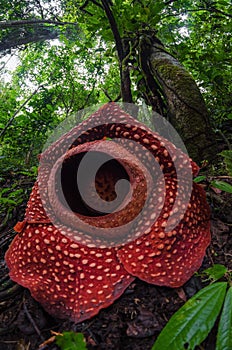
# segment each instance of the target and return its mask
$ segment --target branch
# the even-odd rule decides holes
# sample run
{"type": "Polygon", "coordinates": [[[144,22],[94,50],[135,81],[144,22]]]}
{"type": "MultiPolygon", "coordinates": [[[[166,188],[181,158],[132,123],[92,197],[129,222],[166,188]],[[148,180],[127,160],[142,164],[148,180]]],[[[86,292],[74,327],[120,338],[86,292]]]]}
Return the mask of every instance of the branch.
{"type": "Polygon", "coordinates": [[[212,12],[219,13],[225,16],[227,16],[231,18],[232,18],[232,15],[229,14],[217,9],[214,7],[212,7],[213,12],[212,10],[212,12]]]}
{"type": "Polygon", "coordinates": [[[92,4],[93,3],[102,9],[104,9],[102,5],[96,1],[94,0],[92,0],[92,4]]]}
{"type": "Polygon", "coordinates": [[[10,60],[13,56],[13,54],[9,55],[11,56],[4,62],[3,60],[1,63],[0,71],[4,69],[10,60]]]}
{"type": "Polygon", "coordinates": [[[39,90],[39,89],[44,86],[43,85],[39,85],[36,90],[33,91],[33,92],[26,100],[15,112],[11,118],[10,118],[5,127],[1,132],[0,135],[0,140],[4,135],[5,133],[8,128],[13,122],[18,113],[22,110],[22,109],[32,98],[39,90]]]}
{"type": "Polygon", "coordinates": [[[165,5],[169,5],[176,1],[177,0],[172,0],[165,2],[165,5]]]}
{"type": "MultiPolygon", "coordinates": [[[[209,12],[213,14],[214,13],[218,13],[224,16],[226,16],[230,18],[232,18],[232,15],[229,14],[215,8],[216,7],[207,8],[203,7],[199,7],[195,9],[185,9],[184,11],[188,13],[195,12],[205,11],[209,12]]],[[[177,15],[173,14],[170,14],[163,16],[162,19],[165,18],[171,17],[175,17],[177,15]]],[[[176,1],[174,0],[170,1],[169,1],[165,4],[168,5],[172,3],[176,1]]]]}
{"type": "Polygon", "coordinates": [[[44,24],[52,24],[61,26],[64,25],[77,25],[77,23],[75,22],[64,22],[52,20],[36,19],[31,19],[29,20],[16,20],[4,21],[0,21],[0,29],[5,29],[5,28],[21,26],[27,25],[44,24]]]}
{"type": "Polygon", "coordinates": [[[102,0],[102,4],[106,14],[109,21],[110,26],[115,40],[117,50],[120,63],[121,63],[124,57],[124,53],[123,46],[119,31],[115,19],[109,6],[108,0],[102,0]]]}
{"type": "Polygon", "coordinates": [[[116,45],[116,48],[118,53],[119,63],[120,72],[121,88],[121,93],[123,102],[131,103],[132,101],[131,84],[129,68],[127,58],[124,63],[124,60],[127,56],[127,47],[123,45],[123,43],[114,17],[110,7],[109,5],[113,6],[112,5],[111,1],[107,0],[101,0],[112,31],[116,45]]]}
{"type": "MultiPolygon", "coordinates": [[[[21,32],[18,33],[13,31],[4,37],[0,43],[0,51],[4,51],[21,46],[21,45],[25,45],[32,42],[34,43],[57,38],[59,35],[59,31],[57,28],[51,27],[42,27],[38,26],[36,29],[35,27],[33,32],[29,31],[21,32]],[[22,35],[20,37],[20,34],[24,34],[22,35]]],[[[14,30],[21,30],[21,28],[19,27],[14,30]]]]}
{"type": "MultiPolygon", "coordinates": [[[[88,7],[89,1],[90,0],[86,0],[83,5],[79,7],[80,10],[91,16],[93,16],[93,14],[87,10],[86,9],[87,5],[88,7]]],[[[97,6],[104,10],[103,6],[101,4],[94,0],[91,0],[91,3],[93,3],[97,6]]]]}
{"type": "Polygon", "coordinates": [[[109,94],[107,90],[103,88],[102,90],[107,98],[108,98],[108,99],[111,103],[113,101],[109,94]]]}
{"type": "Polygon", "coordinates": [[[209,12],[213,14],[214,13],[219,13],[224,16],[228,16],[228,17],[232,18],[232,15],[228,14],[230,13],[226,13],[217,9],[214,7],[209,8],[209,9],[202,7],[198,7],[198,8],[194,10],[193,8],[193,10],[191,9],[187,10],[189,9],[186,9],[186,12],[195,12],[204,11],[209,12]]]}
{"type": "Polygon", "coordinates": [[[86,13],[91,16],[92,16],[94,15],[85,9],[89,2],[89,0],[85,1],[85,3],[81,6],[79,8],[80,10],[86,13]]]}
{"type": "Polygon", "coordinates": [[[40,14],[42,19],[44,19],[44,16],[43,9],[39,0],[35,0],[38,6],[40,14]]]}

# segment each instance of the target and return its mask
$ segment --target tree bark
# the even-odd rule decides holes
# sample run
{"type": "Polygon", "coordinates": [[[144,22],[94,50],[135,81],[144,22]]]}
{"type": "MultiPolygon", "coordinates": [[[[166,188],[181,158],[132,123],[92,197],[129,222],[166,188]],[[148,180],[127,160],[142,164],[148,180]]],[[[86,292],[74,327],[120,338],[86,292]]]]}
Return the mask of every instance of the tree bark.
{"type": "Polygon", "coordinates": [[[41,27],[37,26],[39,27],[33,27],[33,28],[29,30],[25,27],[19,28],[14,28],[14,30],[7,33],[6,34],[2,39],[0,45],[0,52],[3,51],[11,50],[13,48],[17,48],[23,45],[28,45],[26,44],[40,42],[47,40],[52,40],[58,38],[58,37],[60,33],[58,29],[50,27],[41,27]]]}
{"type": "Polygon", "coordinates": [[[216,155],[217,149],[215,138],[210,122],[209,115],[204,101],[199,89],[194,80],[181,64],[169,53],[165,49],[161,42],[153,36],[143,35],[140,40],[140,53],[146,61],[146,66],[149,71],[145,76],[151,75],[156,84],[150,84],[149,88],[157,97],[157,85],[162,91],[157,98],[161,101],[165,99],[166,109],[165,113],[167,118],[178,132],[182,139],[191,157],[197,162],[204,160],[210,160],[216,155]]]}
{"type": "Polygon", "coordinates": [[[77,25],[77,23],[71,22],[65,22],[53,20],[38,19],[34,18],[36,19],[24,20],[14,20],[4,21],[0,21],[0,30],[8,28],[20,27],[29,26],[34,26],[40,24],[51,24],[59,26],[67,25],[77,25]]]}
{"type": "Polygon", "coordinates": [[[0,31],[3,31],[1,35],[0,51],[8,51],[13,48],[17,48],[23,45],[26,45],[30,43],[43,42],[41,41],[51,40],[55,39],[59,37],[60,33],[59,27],[67,25],[77,26],[78,24],[74,22],[64,22],[56,20],[52,20],[38,19],[34,18],[29,20],[18,20],[0,21],[0,31]],[[47,26],[49,24],[52,26],[47,26]]]}

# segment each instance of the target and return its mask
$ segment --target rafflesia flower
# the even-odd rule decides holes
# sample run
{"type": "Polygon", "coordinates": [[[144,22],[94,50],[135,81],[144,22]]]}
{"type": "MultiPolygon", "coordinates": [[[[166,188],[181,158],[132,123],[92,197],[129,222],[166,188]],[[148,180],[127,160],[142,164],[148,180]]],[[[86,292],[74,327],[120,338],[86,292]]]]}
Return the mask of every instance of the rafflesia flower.
{"type": "Polygon", "coordinates": [[[34,186],[28,203],[24,221],[17,224],[14,228],[18,233],[6,254],[6,262],[9,268],[11,279],[30,290],[33,297],[52,315],[59,318],[68,318],[76,322],[80,322],[98,313],[100,309],[108,306],[123,293],[135,277],[160,286],[178,287],[184,284],[200,266],[210,240],[209,211],[204,190],[191,180],[198,172],[198,167],[188,156],[170,142],[148,128],[126,113],[114,102],[105,105],[87,119],[50,145],[41,155],[38,179],[34,186]]]}

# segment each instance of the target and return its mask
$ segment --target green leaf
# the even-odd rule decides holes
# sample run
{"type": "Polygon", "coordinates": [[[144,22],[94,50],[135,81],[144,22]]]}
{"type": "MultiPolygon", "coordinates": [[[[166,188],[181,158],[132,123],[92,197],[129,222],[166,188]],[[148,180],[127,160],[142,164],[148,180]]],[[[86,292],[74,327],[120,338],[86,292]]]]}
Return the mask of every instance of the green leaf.
{"type": "Polygon", "coordinates": [[[69,332],[63,332],[62,335],[60,335],[56,336],[56,344],[63,350],[87,350],[86,344],[84,339],[84,335],[81,333],[76,333],[71,331],[69,332]]]}
{"type": "Polygon", "coordinates": [[[230,287],[227,293],[224,304],[222,312],[219,323],[217,338],[216,346],[216,350],[231,350],[232,348],[232,287],[230,287]]]}
{"type": "Polygon", "coordinates": [[[53,106],[50,104],[46,104],[46,108],[51,111],[53,112],[54,110],[54,106],[53,106]]]}
{"type": "Polygon", "coordinates": [[[219,5],[229,6],[228,5],[228,1],[222,0],[220,0],[216,3],[219,5]]]}
{"type": "Polygon", "coordinates": [[[12,200],[8,198],[5,198],[1,197],[0,199],[0,203],[3,204],[8,204],[11,205],[9,204],[16,205],[17,205],[16,201],[12,200]]]}
{"type": "Polygon", "coordinates": [[[4,195],[3,194],[11,191],[11,188],[7,187],[8,188],[3,188],[0,193],[0,195],[4,195]]]}
{"type": "Polygon", "coordinates": [[[214,282],[223,277],[227,271],[227,268],[223,265],[219,264],[215,264],[215,265],[203,271],[203,274],[206,274],[209,278],[210,279],[214,282]]]}
{"type": "Polygon", "coordinates": [[[223,157],[224,157],[232,160],[232,150],[225,150],[220,153],[223,157]]]}
{"type": "Polygon", "coordinates": [[[222,181],[214,180],[211,182],[211,186],[219,189],[226,192],[231,193],[232,193],[232,185],[229,184],[229,183],[222,181]]]}
{"type": "Polygon", "coordinates": [[[18,189],[13,191],[9,194],[8,198],[9,197],[10,198],[14,198],[22,194],[23,193],[23,189],[18,189]]]}
{"type": "Polygon", "coordinates": [[[184,304],[171,318],[160,334],[151,350],[180,350],[185,349],[192,350],[205,339],[212,328],[221,308],[225,295],[227,284],[226,282],[218,282],[204,288],[201,290],[184,304]]]}
{"type": "Polygon", "coordinates": [[[193,181],[196,183],[198,183],[206,179],[206,176],[204,175],[200,175],[202,176],[197,176],[196,179],[195,177],[193,181]]]}

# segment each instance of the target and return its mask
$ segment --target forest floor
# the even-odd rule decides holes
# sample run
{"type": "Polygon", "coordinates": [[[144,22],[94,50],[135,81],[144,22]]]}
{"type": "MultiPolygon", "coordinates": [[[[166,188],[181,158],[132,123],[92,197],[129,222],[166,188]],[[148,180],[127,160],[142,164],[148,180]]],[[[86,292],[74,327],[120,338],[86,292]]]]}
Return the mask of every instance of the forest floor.
{"type": "MultiPolygon", "coordinates": [[[[17,286],[7,280],[7,269],[4,263],[4,254],[8,247],[13,235],[12,227],[19,221],[23,219],[26,203],[22,203],[15,208],[1,229],[0,238],[0,243],[2,250],[0,254],[0,288],[2,283],[8,283],[5,290],[0,290],[0,350],[38,350],[40,345],[52,337],[51,331],[60,332],[73,330],[84,334],[89,350],[150,350],[160,332],[170,318],[185,302],[189,298],[206,285],[200,276],[196,274],[182,288],[174,289],[152,285],[137,279],[129,287],[119,299],[106,309],[101,310],[98,315],[79,324],[75,324],[68,321],[62,321],[53,318],[46,313],[37,302],[32,299],[28,290],[17,286]]],[[[207,250],[200,272],[216,263],[224,265],[232,271],[232,199],[230,194],[210,189],[206,192],[211,207],[212,241],[207,250]]],[[[199,349],[211,350],[215,349],[217,324],[199,349]]],[[[17,180],[22,188],[31,188],[32,182],[26,176],[22,176],[17,180]]],[[[55,350],[60,349],[53,342],[39,348],[43,350],[55,350]]],[[[9,186],[13,180],[10,174],[5,186],[9,186]]],[[[0,213],[0,223],[4,221],[4,215],[0,213]]]]}

